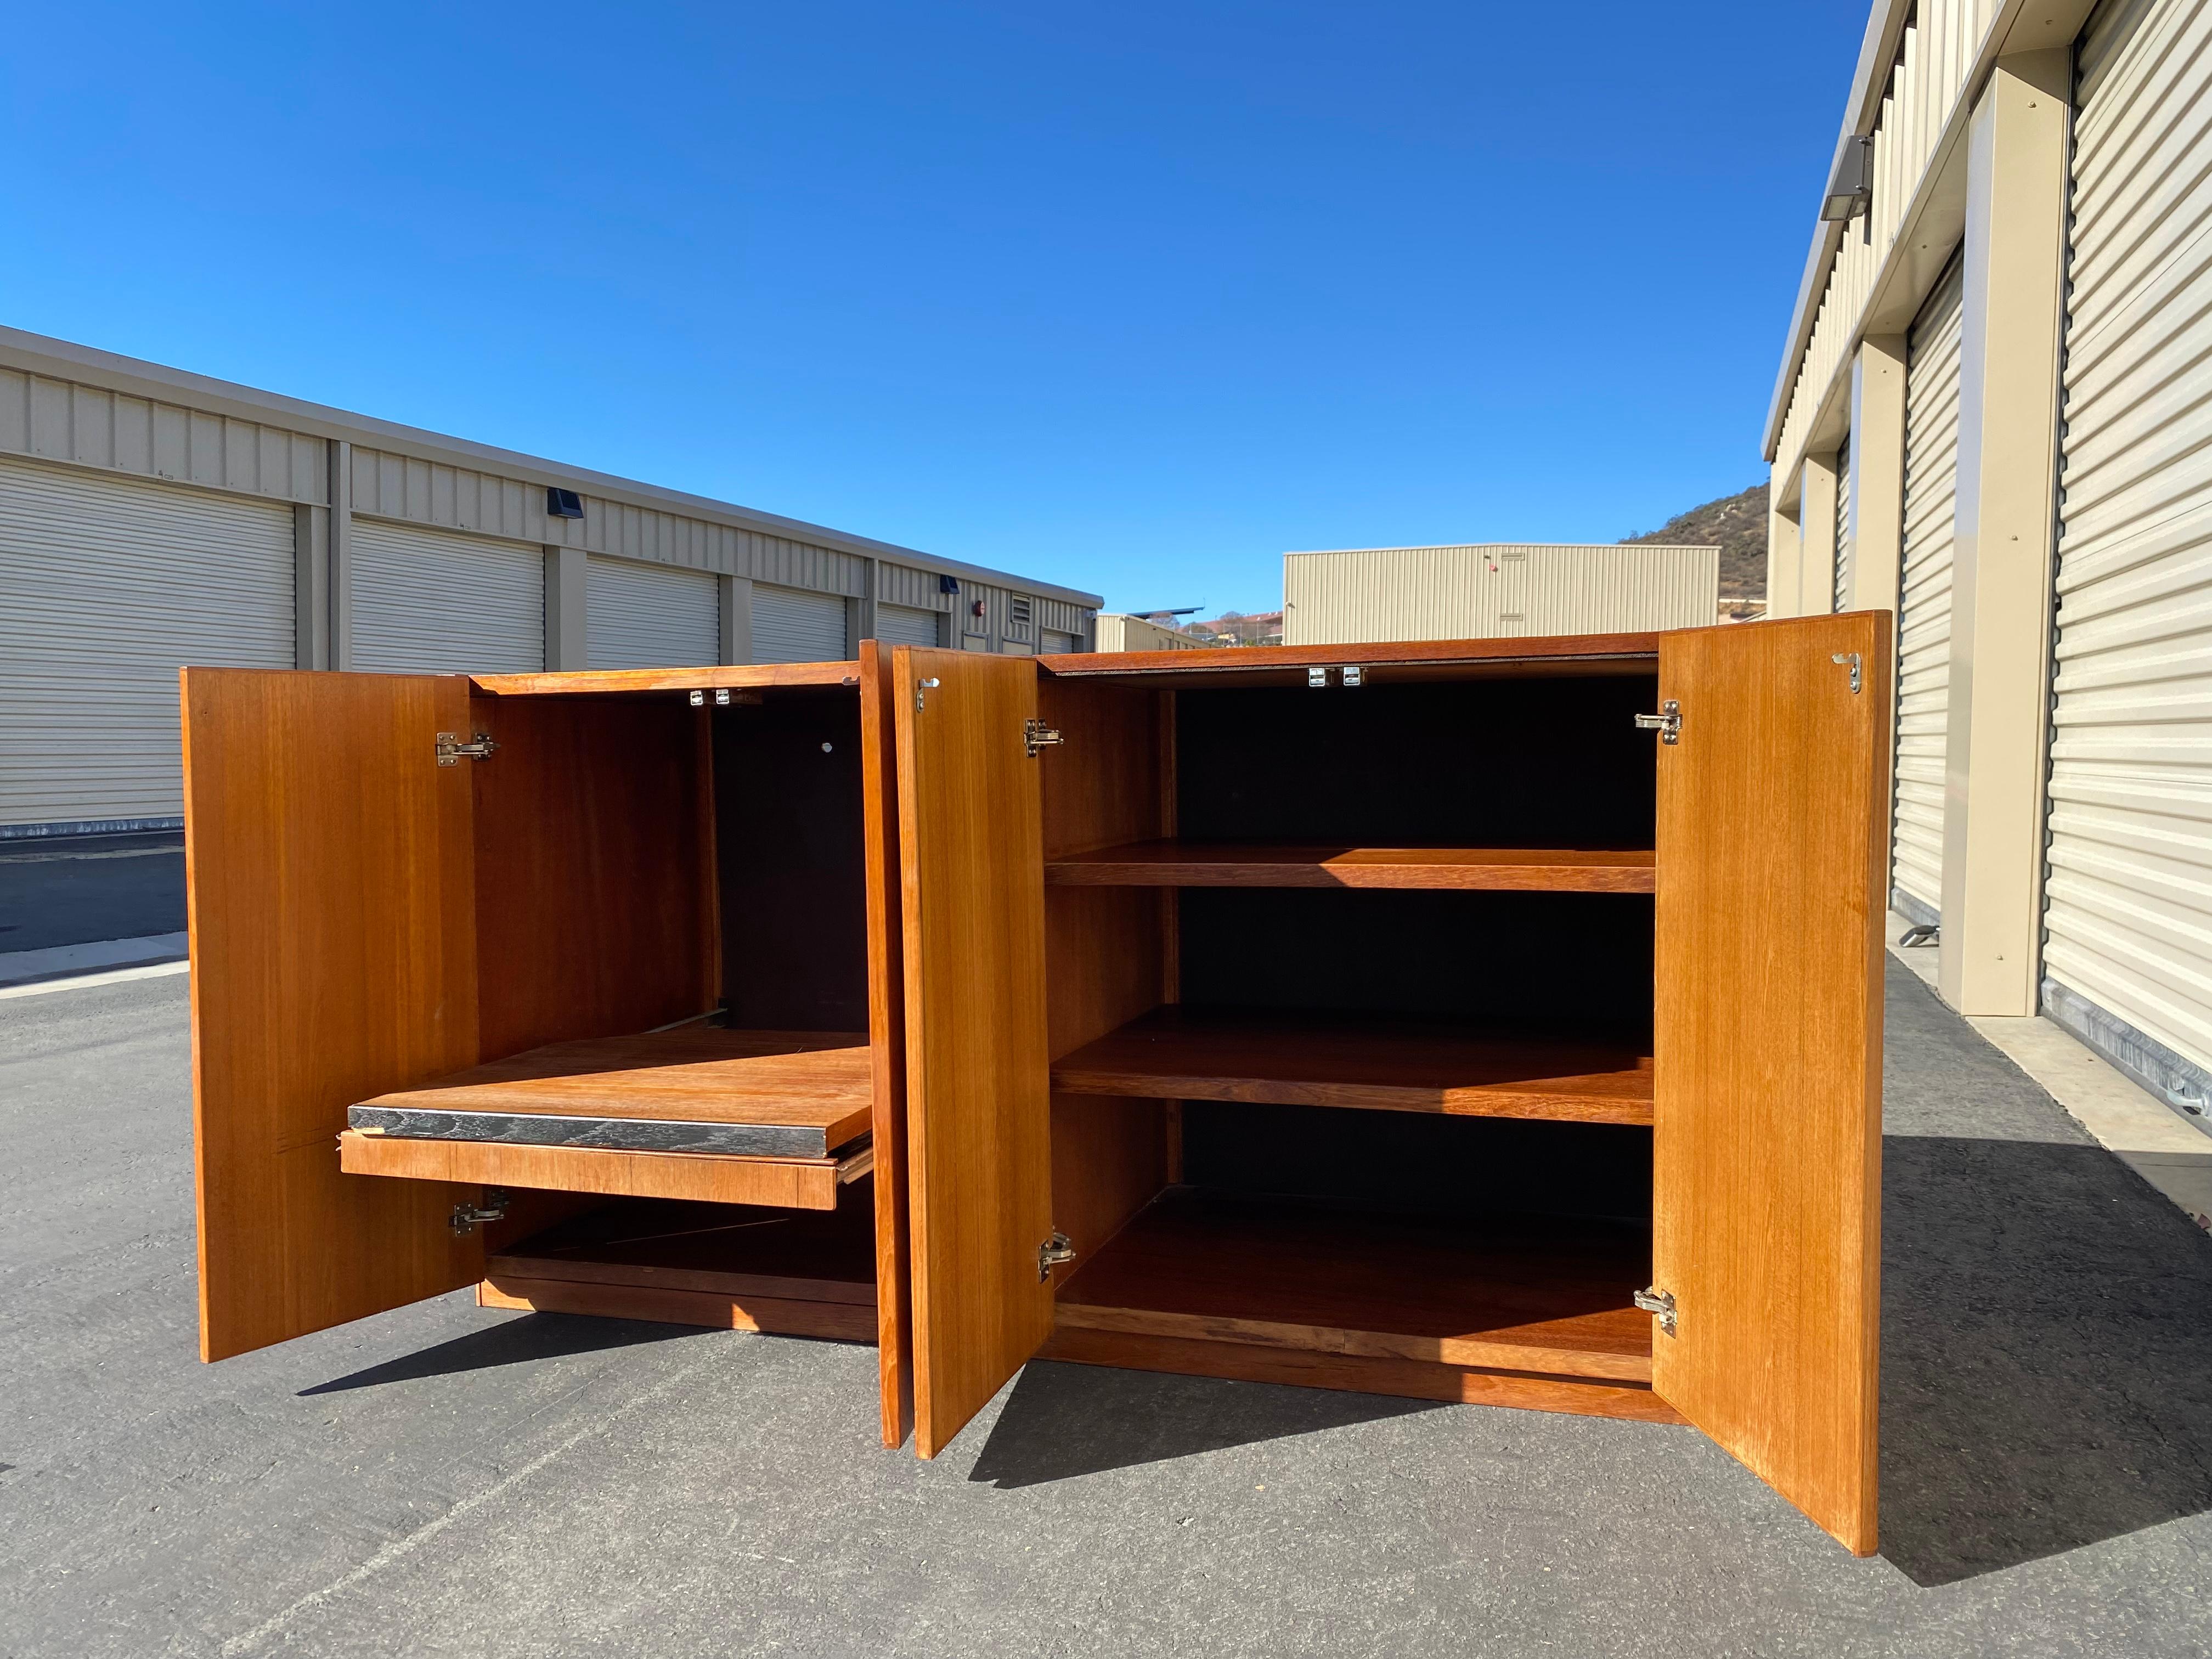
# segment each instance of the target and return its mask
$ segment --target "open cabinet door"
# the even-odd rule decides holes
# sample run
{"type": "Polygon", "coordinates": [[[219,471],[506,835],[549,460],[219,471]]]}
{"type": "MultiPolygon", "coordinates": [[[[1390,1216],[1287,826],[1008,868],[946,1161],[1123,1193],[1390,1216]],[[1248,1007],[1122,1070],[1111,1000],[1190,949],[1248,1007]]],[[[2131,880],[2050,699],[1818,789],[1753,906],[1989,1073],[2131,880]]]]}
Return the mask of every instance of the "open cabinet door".
{"type": "Polygon", "coordinates": [[[453,1206],[477,1189],[341,1173],[336,1143],[349,1104],[477,1063],[471,761],[439,763],[439,733],[470,734],[466,678],[186,668],[182,681],[202,1356],[216,1360],[454,1289],[483,1277],[482,1232],[453,1233],[453,1206]]]}
{"type": "Polygon", "coordinates": [[[1661,636],[1660,697],[1680,725],[1658,742],[1654,1290],[1674,1299],[1654,1334],[1654,1390],[1857,1554],[1875,1548],[1882,888],[1887,792],[1891,646],[1887,613],[1863,613],[1693,629],[1661,636]]]}
{"type": "Polygon", "coordinates": [[[1024,725],[1037,714],[1036,671],[1033,660],[898,647],[893,665],[903,925],[915,1427],[919,1454],[934,1457],[1042,1343],[1053,1327],[1054,1294],[1039,1254],[1052,1235],[1048,1069],[1044,977],[1041,796],[1024,725]]]}

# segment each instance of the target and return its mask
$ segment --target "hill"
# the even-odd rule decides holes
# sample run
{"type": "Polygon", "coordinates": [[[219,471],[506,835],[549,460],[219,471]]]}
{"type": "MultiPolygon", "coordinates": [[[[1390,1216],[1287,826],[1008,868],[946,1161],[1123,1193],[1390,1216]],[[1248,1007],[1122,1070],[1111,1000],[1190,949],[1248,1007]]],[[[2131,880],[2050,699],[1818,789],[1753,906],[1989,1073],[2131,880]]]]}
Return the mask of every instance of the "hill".
{"type": "Polygon", "coordinates": [[[1723,600],[1762,600],[1765,598],[1768,486],[1764,482],[1736,495],[1701,504],[1672,518],[1658,530],[1622,538],[1625,544],[1662,545],[1717,545],[1721,549],[1719,592],[1723,600]]]}

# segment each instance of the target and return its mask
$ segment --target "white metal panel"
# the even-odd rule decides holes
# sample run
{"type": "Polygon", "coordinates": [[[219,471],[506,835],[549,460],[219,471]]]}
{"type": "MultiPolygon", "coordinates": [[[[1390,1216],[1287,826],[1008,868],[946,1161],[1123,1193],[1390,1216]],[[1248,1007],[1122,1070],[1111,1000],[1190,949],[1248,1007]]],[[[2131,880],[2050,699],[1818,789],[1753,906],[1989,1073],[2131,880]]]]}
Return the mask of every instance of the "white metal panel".
{"type": "Polygon", "coordinates": [[[882,644],[936,647],[939,641],[940,620],[939,611],[880,603],[876,607],[876,636],[882,644]]]}
{"type": "Polygon", "coordinates": [[[295,665],[294,508],[91,472],[0,459],[0,823],[88,823],[177,817],[181,812],[178,668],[185,665],[288,668],[295,665]]]}
{"type": "Polygon", "coordinates": [[[2199,1071],[2212,1067],[2212,4],[2206,0],[2137,0],[2102,9],[2080,50],[2065,365],[2044,972],[2046,1005],[2063,1017],[2070,992],[2199,1071]]]}
{"type": "Polygon", "coordinates": [[[1207,648],[1201,641],[1141,617],[1102,611],[1096,617],[1097,649],[1104,653],[1117,653],[1207,648]]]}
{"type": "Polygon", "coordinates": [[[1917,319],[1908,338],[1903,543],[1899,640],[1898,708],[1892,885],[1924,920],[1940,912],[1942,878],[1954,531],[1958,458],[1962,293],[1962,269],[1955,261],[1917,319]]]}
{"type": "Polygon", "coordinates": [[[1284,643],[1292,645],[1528,636],[1660,629],[1712,624],[1717,617],[1719,550],[1711,546],[1488,544],[1285,554],[1284,643]]]}
{"type": "Polygon", "coordinates": [[[1080,636],[1055,629],[1044,629],[1041,634],[1038,648],[1041,654],[1062,654],[1079,652],[1082,648],[1080,636]]]}
{"type": "Polygon", "coordinates": [[[1832,610],[1838,614],[1851,608],[1853,537],[1851,472],[1852,457],[1848,438],[1838,453],[1837,464],[1832,602],[1832,610]]]}
{"type": "Polygon", "coordinates": [[[586,561],[586,661],[591,669],[641,668],[713,665],[720,660],[720,621],[716,576],[668,565],[650,564],[592,555],[586,561]]]}
{"type": "Polygon", "coordinates": [[[374,672],[489,673],[537,672],[544,668],[544,554],[538,547],[357,519],[351,526],[351,667],[374,672]]]}
{"type": "Polygon", "coordinates": [[[753,657],[757,663],[841,661],[848,656],[846,600],[836,594],[785,588],[755,583],[751,608],[753,657]]]}

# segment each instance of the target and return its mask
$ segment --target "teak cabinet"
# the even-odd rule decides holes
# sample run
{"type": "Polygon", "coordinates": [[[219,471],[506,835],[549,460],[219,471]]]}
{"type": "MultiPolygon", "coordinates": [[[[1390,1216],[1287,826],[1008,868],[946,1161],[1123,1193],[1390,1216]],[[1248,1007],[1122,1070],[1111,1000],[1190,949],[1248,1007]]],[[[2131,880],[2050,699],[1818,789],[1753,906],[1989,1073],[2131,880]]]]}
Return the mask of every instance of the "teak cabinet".
{"type": "Polygon", "coordinates": [[[1863,614],[1637,635],[1030,659],[902,647],[842,665],[476,678],[186,671],[185,686],[204,1353],[212,1359],[476,1282],[487,1304],[722,1324],[880,1343],[884,1439],[934,1456],[1030,1357],[1697,1425],[1856,1552],[1875,1547],[1881,915],[1892,656],[1886,616],[1863,614]]]}
{"type": "Polygon", "coordinates": [[[904,933],[916,1433],[932,1455],[1030,1357],[1696,1424],[1856,1552],[1875,1547],[1881,873],[1887,819],[1890,648],[1886,616],[1864,614],[1633,636],[1006,659],[901,647],[892,672],[904,933]]]}
{"type": "Polygon", "coordinates": [[[203,1354],[213,1360],[475,1283],[485,1304],[754,1328],[878,1343],[884,1439],[900,1444],[909,1423],[896,851],[889,819],[887,660],[868,642],[857,663],[475,678],[187,669],[182,673],[203,1354]]]}

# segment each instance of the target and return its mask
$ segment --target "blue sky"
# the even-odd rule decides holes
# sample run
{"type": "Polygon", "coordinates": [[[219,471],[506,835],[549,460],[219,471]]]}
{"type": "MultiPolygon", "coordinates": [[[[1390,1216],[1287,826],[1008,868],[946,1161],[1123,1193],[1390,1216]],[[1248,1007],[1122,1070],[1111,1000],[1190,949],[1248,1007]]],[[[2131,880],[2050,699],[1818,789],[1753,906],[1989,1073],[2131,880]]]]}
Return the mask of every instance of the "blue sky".
{"type": "Polygon", "coordinates": [[[1411,3],[1057,3],[183,7],[76,3],[16,9],[0,46],[0,322],[1104,592],[1110,606],[1275,607],[1285,550],[1480,539],[1613,540],[1760,478],[1759,429],[1866,9],[1835,0],[1524,8],[1411,3]]]}

